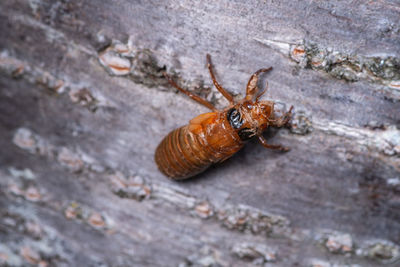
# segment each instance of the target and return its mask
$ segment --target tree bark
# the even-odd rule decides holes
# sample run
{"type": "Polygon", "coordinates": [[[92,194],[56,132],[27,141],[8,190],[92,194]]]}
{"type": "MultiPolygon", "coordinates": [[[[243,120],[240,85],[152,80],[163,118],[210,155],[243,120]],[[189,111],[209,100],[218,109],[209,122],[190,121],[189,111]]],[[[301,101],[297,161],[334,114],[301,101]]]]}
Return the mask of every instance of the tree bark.
{"type": "Polygon", "coordinates": [[[0,213],[0,266],[254,266],[398,266],[400,255],[400,6],[395,0],[370,1],[205,1],[175,0],[161,1],[3,0],[0,4],[0,213]],[[260,87],[268,83],[268,90],[264,98],[280,103],[282,112],[293,104],[295,113],[290,127],[281,130],[269,129],[265,134],[270,144],[281,144],[292,149],[286,153],[265,149],[254,139],[232,158],[187,181],[178,182],[169,180],[158,171],[153,159],[155,148],[167,133],[207,110],[170,86],[162,74],[165,70],[183,87],[207,99],[220,109],[228,104],[212,85],[206,66],[206,53],[211,54],[218,81],[238,99],[244,96],[247,79],[258,69],[272,66],[274,70],[262,76],[260,87]]]}

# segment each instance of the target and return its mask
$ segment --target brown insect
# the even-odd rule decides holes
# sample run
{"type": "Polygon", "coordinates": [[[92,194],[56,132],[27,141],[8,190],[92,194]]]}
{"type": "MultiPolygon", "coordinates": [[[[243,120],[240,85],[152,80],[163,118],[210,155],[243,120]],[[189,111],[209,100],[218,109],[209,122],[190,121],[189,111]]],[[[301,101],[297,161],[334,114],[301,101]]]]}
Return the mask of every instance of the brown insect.
{"type": "Polygon", "coordinates": [[[212,69],[210,55],[207,54],[207,64],[213,83],[218,90],[230,103],[228,107],[222,110],[218,110],[208,101],[180,87],[165,73],[163,73],[171,85],[194,100],[212,110],[212,112],[201,114],[190,121],[189,124],[172,131],[163,139],[156,149],[155,160],[160,171],[167,176],[175,180],[185,179],[196,175],[202,172],[213,164],[224,161],[240,150],[249,139],[256,136],[265,148],[276,149],[283,151],[288,151],[288,148],[278,145],[268,144],[262,133],[268,126],[281,127],[287,124],[291,117],[292,105],[287,113],[279,117],[275,117],[274,112],[274,102],[270,101],[259,101],[259,99],[266,91],[259,92],[257,85],[259,73],[271,71],[272,67],[256,71],[250,78],[247,85],[245,98],[237,102],[235,102],[232,96],[217,82],[212,69]]]}

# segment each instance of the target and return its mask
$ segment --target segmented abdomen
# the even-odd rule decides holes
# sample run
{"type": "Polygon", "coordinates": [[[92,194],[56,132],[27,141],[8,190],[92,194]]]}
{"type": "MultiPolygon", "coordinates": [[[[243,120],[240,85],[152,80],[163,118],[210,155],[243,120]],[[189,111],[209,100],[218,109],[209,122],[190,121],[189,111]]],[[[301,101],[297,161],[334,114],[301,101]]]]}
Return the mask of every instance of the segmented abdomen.
{"type": "Polygon", "coordinates": [[[170,132],[162,141],[156,149],[155,160],[161,172],[170,178],[178,180],[188,178],[197,174],[203,171],[210,166],[210,165],[218,160],[219,155],[212,150],[199,135],[195,135],[188,130],[188,126],[184,126],[170,132]]]}

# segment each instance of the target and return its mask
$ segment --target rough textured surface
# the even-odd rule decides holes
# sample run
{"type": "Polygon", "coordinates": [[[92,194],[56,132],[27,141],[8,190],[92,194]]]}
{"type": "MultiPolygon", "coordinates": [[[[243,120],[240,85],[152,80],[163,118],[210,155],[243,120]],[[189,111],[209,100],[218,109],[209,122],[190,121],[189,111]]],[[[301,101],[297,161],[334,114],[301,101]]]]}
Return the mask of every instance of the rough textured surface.
{"type": "Polygon", "coordinates": [[[33,265],[46,266],[319,266],[398,266],[400,253],[400,4],[394,0],[370,1],[258,1],[251,4],[247,1],[86,1],[2,0],[0,4],[0,200],[0,265],[21,266],[33,265]],[[161,72],[167,70],[181,84],[221,107],[226,103],[212,86],[205,65],[205,53],[211,53],[219,82],[238,97],[243,94],[248,77],[258,68],[271,66],[275,69],[268,75],[269,89],[266,97],[295,107],[296,115],[292,122],[292,128],[265,133],[272,143],[282,143],[292,149],[286,154],[263,149],[257,142],[251,142],[233,158],[193,179],[180,183],[169,181],[158,172],[153,160],[154,149],[165,134],[206,110],[168,86],[161,72]]]}

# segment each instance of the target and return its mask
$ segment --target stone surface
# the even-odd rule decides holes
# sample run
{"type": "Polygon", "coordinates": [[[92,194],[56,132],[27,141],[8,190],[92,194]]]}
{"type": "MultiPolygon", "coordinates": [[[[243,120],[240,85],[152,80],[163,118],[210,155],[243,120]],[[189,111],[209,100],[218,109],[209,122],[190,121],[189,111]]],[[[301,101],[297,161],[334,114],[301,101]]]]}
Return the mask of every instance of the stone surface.
{"type": "Polygon", "coordinates": [[[216,1],[88,1],[2,0],[0,6],[0,172],[0,265],[28,266],[251,266],[262,264],[276,266],[397,266],[400,255],[400,172],[400,4],[394,0],[372,1],[216,1]],[[212,86],[205,64],[205,53],[211,54],[217,77],[221,84],[237,97],[242,97],[249,76],[259,68],[273,66],[274,70],[261,78],[260,87],[268,80],[269,89],[264,97],[278,102],[283,109],[293,104],[295,113],[292,129],[270,130],[264,134],[274,144],[280,143],[292,149],[287,153],[266,150],[254,140],[232,158],[188,181],[172,182],[159,173],[153,159],[155,147],[169,131],[186,123],[195,116],[207,110],[169,86],[162,74],[166,70],[180,85],[222,107],[228,104],[212,86]]]}

